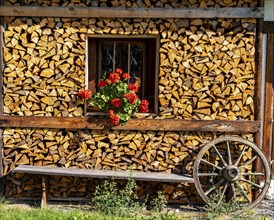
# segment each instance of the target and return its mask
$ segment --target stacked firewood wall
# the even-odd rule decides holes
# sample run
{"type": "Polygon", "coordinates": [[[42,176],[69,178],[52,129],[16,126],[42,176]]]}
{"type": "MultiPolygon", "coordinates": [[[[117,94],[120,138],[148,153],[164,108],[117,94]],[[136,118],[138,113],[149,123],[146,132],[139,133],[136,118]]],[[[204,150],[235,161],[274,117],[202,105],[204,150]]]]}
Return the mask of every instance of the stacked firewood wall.
{"type": "MultiPolygon", "coordinates": [[[[130,131],[92,130],[77,130],[79,131],[49,129],[45,130],[37,129],[6,129],[3,134],[4,142],[4,173],[6,174],[19,164],[29,164],[37,166],[54,166],[89,169],[110,169],[135,170],[142,171],[192,174],[192,166],[196,154],[202,146],[222,134],[198,132],[130,131]]],[[[74,196],[79,197],[93,189],[88,186],[97,180],[79,180],[79,178],[67,177],[52,177],[50,180],[50,197],[61,196],[74,196]]],[[[40,189],[39,186],[41,180],[28,175],[17,174],[7,179],[6,190],[7,196],[20,196],[30,197],[32,194],[32,190],[40,189]]],[[[157,185],[157,189],[163,190],[167,199],[174,200],[179,199],[185,201],[195,201],[197,194],[193,192],[193,186],[181,187],[183,185],[155,183],[151,183],[153,188],[157,185]]],[[[150,184],[140,183],[138,190],[139,196],[145,196],[141,193],[149,191],[150,184]],[[148,188],[140,189],[143,184],[148,188]]],[[[252,140],[252,135],[245,135],[244,137],[252,140]]]]}
{"type": "Polygon", "coordinates": [[[254,120],[254,78],[255,66],[254,62],[255,48],[255,19],[220,19],[216,20],[204,19],[169,19],[165,20],[145,19],[103,19],[33,18],[6,18],[7,29],[4,34],[5,38],[4,60],[6,65],[4,72],[4,113],[29,116],[33,115],[50,116],[83,116],[83,111],[81,100],[77,98],[77,91],[84,86],[85,73],[86,43],[87,35],[114,34],[124,35],[128,34],[160,34],[160,42],[159,109],[161,118],[196,119],[205,119],[254,120]]]}
{"type": "MultiPolygon", "coordinates": [[[[255,51],[255,19],[118,19],[54,18],[20,18],[10,17],[5,19],[4,46],[4,113],[10,115],[33,116],[83,116],[83,103],[77,96],[77,91],[85,85],[86,40],[88,35],[110,34],[115,35],[137,35],[154,34],[160,37],[159,65],[159,117],[163,119],[167,118],[188,119],[201,119],[254,120],[254,103],[255,67],[254,63],[255,51]]],[[[4,151],[3,165],[5,174],[20,164],[85,168],[90,169],[133,169],[144,171],[191,173],[193,161],[198,150],[205,144],[220,134],[197,132],[173,132],[88,130],[22,129],[5,129],[3,133],[4,151]]],[[[48,5],[58,6],[62,5],[116,7],[210,7],[256,7],[256,1],[182,1],[178,2],[165,0],[155,1],[127,1],[123,0],[111,1],[88,1],[73,0],[69,1],[7,0],[6,5],[48,5]]],[[[50,177],[50,197],[84,196],[91,190],[90,186],[95,181],[70,177],[50,177]]],[[[16,174],[7,176],[6,194],[11,197],[30,197],[34,191],[39,190],[40,179],[27,175],[16,174]]],[[[171,200],[177,199],[188,202],[197,199],[192,186],[188,186],[139,182],[139,196],[152,188],[164,189],[166,197],[171,200]]],[[[247,135],[250,140],[253,135],[247,135]]]]}

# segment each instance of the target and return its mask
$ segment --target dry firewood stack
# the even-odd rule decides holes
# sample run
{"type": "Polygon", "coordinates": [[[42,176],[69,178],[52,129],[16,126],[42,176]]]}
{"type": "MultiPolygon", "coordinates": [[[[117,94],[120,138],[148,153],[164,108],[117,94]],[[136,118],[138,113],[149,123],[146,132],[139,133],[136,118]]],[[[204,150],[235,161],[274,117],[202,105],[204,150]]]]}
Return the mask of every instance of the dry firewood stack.
{"type": "MultiPolygon", "coordinates": [[[[157,34],[160,38],[159,63],[159,118],[223,120],[254,120],[255,66],[255,35],[256,19],[114,19],[5,17],[4,38],[4,113],[10,115],[33,116],[84,116],[83,102],[77,97],[77,91],[85,85],[86,40],[88,35],[116,34],[121,35],[157,34]]],[[[124,170],[132,168],[141,171],[191,173],[193,161],[197,152],[204,144],[220,135],[216,133],[196,132],[177,132],[89,130],[23,129],[9,129],[3,130],[4,154],[3,164],[5,175],[19,164],[68,167],[76,167],[86,169],[120,169],[124,170]]],[[[140,0],[133,1],[119,0],[114,1],[106,0],[73,0],[69,1],[57,0],[53,1],[31,0],[6,0],[7,5],[85,6],[112,7],[160,7],[167,8],[190,7],[256,7],[257,1],[245,0],[202,1],[140,0]]],[[[50,197],[85,197],[91,192],[97,180],[68,177],[50,177],[50,197]]],[[[29,175],[8,175],[6,183],[6,195],[10,197],[28,197],[40,195],[40,179],[29,175]]],[[[187,202],[197,200],[197,194],[193,193],[193,185],[162,184],[138,182],[138,194],[142,196],[151,189],[163,189],[168,199],[187,202]]],[[[251,140],[253,135],[246,135],[251,140]]]]}

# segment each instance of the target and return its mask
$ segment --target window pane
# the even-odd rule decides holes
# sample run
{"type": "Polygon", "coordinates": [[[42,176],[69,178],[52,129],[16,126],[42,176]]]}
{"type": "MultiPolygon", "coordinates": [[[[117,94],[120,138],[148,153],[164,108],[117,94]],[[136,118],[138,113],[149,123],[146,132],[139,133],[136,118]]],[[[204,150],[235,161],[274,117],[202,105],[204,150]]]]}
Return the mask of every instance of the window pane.
{"type": "Polygon", "coordinates": [[[129,48],[130,43],[124,43],[123,46],[123,66],[122,68],[124,72],[130,72],[128,62],[130,58],[129,57],[129,52],[128,54],[129,48]]]}
{"type": "Polygon", "coordinates": [[[109,43],[103,42],[101,45],[102,49],[101,62],[101,74],[105,73],[106,72],[113,72],[115,69],[120,67],[120,60],[121,44],[117,43],[109,43]],[[114,61],[115,58],[115,63],[114,61]]]}
{"type": "Polygon", "coordinates": [[[105,73],[103,72],[108,72],[112,71],[113,65],[113,52],[114,50],[113,43],[102,43],[102,52],[101,69],[101,74],[105,73]]]}

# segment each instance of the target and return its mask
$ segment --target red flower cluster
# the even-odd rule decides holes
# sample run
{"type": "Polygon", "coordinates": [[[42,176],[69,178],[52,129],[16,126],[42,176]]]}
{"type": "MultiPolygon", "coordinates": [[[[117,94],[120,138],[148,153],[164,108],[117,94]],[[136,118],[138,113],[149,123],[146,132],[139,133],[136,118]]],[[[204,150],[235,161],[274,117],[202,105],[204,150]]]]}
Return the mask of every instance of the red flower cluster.
{"type": "Polygon", "coordinates": [[[128,90],[131,90],[135,92],[136,94],[138,91],[138,86],[139,88],[138,83],[132,83],[128,85],[128,90]]]}
{"type": "Polygon", "coordinates": [[[85,90],[81,89],[78,93],[78,95],[81,99],[85,100],[91,97],[92,93],[91,90],[85,90]]]}
{"type": "Polygon", "coordinates": [[[108,114],[109,116],[114,115],[114,110],[110,109],[108,112],[108,114]]]}
{"type": "Polygon", "coordinates": [[[120,77],[118,73],[110,73],[108,79],[113,83],[115,83],[119,81],[120,79],[120,77]]]}
{"type": "Polygon", "coordinates": [[[122,78],[126,80],[126,79],[130,79],[130,74],[126,73],[123,73],[122,76],[122,78]]]}
{"type": "Polygon", "coordinates": [[[123,73],[123,70],[119,68],[118,67],[115,71],[116,73],[121,74],[123,73]]]}
{"type": "Polygon", "coordinates": [[[148,108],[149,102],[148,101],[144,99],[145,100],[142,100],[139,106],[139,112],[146,113],[148,112],[148,108]]]}
{"type": "Polygon", "coordinates": [[[111,124],[115,125],[119,125],[120,121],[120,116],[117,114],[113,114],[111,115],[110,116],[110,120],[111,124]]]}
{"type": "Polygon", "coordinates": [[[107,85],[107,82],[105,81],[100,81],[98,84],[99,89],[101,87],[103,87],[107,85]]]}
{"type": "Polygon", "coordinates": [[[138,96],[136,94],[132,93],[128,93],[124,95],[124,98],[126,98],[130,104],[134,104],[138,99],[138,96]]]}
{"type": "Polygon", "coordinates": [[[122,103],[120,99],[118,98],[113,98],[115,99],[111,100],[111,105],[116,108],[120,107],[120,106],[122,103]]]}
{"type": "MultiPolygon", "coordinates": [[[[138,82],[130,83],[129,85],[130,74],[122,71],[122,69],[116,69],[115,71],[108,74],[104,74],[101,81],[98,84],[99,89],[97,93],[93,95],[93,96],[90,102],[90,106],[97,107],[105,112],[107,112],[111,123],[113,125],[125,124],[131,117],[134,113],[139,111],[144,113],[149,111],[149,104],[147,100],[142,100],[141,102],[137,94],[139,87],[138,82]]],[[[91,94],[90,90],[85,90],[79,92],[78,96],[84,99],[90,98],[91,94]]]]}

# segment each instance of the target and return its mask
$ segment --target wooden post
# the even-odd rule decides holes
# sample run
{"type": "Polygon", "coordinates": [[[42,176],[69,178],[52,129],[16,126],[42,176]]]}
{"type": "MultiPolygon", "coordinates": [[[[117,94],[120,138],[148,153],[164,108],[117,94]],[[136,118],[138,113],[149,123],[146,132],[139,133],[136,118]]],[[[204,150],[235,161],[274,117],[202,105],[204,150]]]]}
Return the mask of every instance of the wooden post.
{"type": "MultiPolygon", "coordinates": [[[[256,29],[256,33],[255,58],[255,96],[254,100],[255,112],[255,120],[258,120],[261,125],[262,115],[262,98],[261,100],[262,94],[262,63],[263,43],[262,45],[263,39],[263,32],[262,34],[263,26],[263,19],[257,19],[256,29]]],[[[262,149],[262,140],[261,142],[263,131],[263,127],[260,127],[259,131],[255,136],[255,142],[260,149],[262,149]]],[[[261,165],[259,160],[255,160],[255,165],[254,170],[260,172],[262,169],[262,165],[261,165]]],[[[256,188],[254,191],[253,198],[257,197],[259,192],[256,188]]],[[[258,5],[263,7],[264,3],[264,1],[262,0],[258,0],[258,5]]],[[[259,183],[262,179],[258,176],[255,181],[259,183]]]]}
{"type": "Polygon", "coordinates": [[[47,176],[44,176],[43,174],[42,179],[42,193],[41,204],[41,208],[45,208],[47,204],[47,176]]]}
{"type": "MultiPolygon", "coordinates": [[[[4,38],[4,18],[2,17],[0,17],[0,115],[4,114],[3,113],[3,75],[4,67],[3,56],[4,38]]],[[[0,196],[4,194],[4,189],[3,174],[3,138],[2,133],[3,135],[3,129],[0,129],[0,196]]],[[[4,0],[0,0],[0,6],[4,4],[4,0]]]]}
{"type": "MultiPolygon", "coordinates": [[[[262,111],[262,106],[261,102],[262,92],[262,40],[263,36],[262,32],[263,22],[262,18],[257,20],[256,37],[256,47],[255,49],[256,53],[255,64],[256,62],[255,81],[255,92],[256,90],[254,103],[255,109],[255,120],[257,120],[261,123],[262,115],[261,117],[262,111]]],[[[255,139],[256,144],[261,148],[261,142],[262,128],[260,128],[259,132],[256,134],[255,139]]]]}

